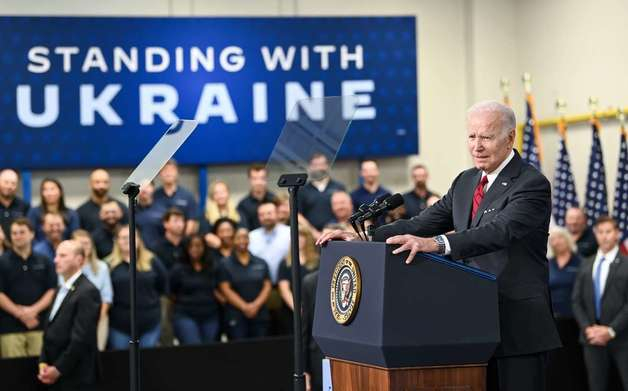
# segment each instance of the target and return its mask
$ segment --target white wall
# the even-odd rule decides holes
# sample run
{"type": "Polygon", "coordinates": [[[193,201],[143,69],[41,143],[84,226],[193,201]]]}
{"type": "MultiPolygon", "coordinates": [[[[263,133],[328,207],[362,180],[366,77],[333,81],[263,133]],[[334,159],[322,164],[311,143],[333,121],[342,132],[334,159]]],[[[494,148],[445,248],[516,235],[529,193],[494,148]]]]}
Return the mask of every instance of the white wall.
{"type": "MultiPolygon", "coordinates": [[[[520,82],[521,74],[526,70],[532,74],[539,118],[553,116],[554,99],[559,96],[568,100],[570,113],[585,113],[588,95],[598,95],[602,105],[628,105],[628,79],[624,70],[628,62],[628,52],[622,49],[622,41],[628,34],[628,3],[620,0],[600,0],[594,3],[575,0],[398,0],[366,2],[362,0],[238,0],[210,1],[190,0],[92,1],[66,0],[60,1],[0,0],[0,12],[6,15],[115,15],[234,16],[264,15],[268,16],[315,15],[416,15],[418,22],[418,49],[420,152],[418,156],[381,161],[383,181],[397,192],[408,187],[408,166],[417,162],[425,163],[431,170],[431,186],[441,193],[445,192],[454,176],[470,164],[464,143],[465,109],[476,100],[500,99],[499,80],[504,75],[512,81],[511,98],[519,118],[523,119],[523,89],[520,82]]],[[[590,145],[590,132],[588,126],[574,126],[569,135],[569,145],[577,183],[582,198],[590,145]]],[[[35,194],[42,176],[56,176],[62,178],[71,205],[76,205],[87,196],[87,171],[35,172],[33,186],[35,194]]],[[[613,191],[617,156],[616,121],[602,125],[609,191],[613,191]]],[[[228,181],[237,197],[247,190],[245,166],[209,167],[209,178],[219,177],[228,181]]],[[[544,171],[551,179],[556,155],[556,131],[543,128],[544,171]]],[[[357,162],[339,162],[333,174],[353,188],[357,181],[357,162]]],[[[194,169],[184,170],[184,184],[195,190],[194,169]]],[[[118,188],[128,172],[124,170],[114,170],[114,188],[118,188]]]]}

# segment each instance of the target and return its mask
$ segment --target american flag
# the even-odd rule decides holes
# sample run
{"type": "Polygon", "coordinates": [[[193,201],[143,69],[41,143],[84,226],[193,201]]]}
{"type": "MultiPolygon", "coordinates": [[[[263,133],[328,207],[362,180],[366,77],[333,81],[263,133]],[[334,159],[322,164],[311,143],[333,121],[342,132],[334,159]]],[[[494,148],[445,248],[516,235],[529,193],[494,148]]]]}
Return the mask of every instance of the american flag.
{"type": "Polygon", "coordinates": [[[523,136],[521,158],[532,165],[540,171],[541,169],[540,131],[537,123],[534,111],[534,104],[532,94],[527,94],[526,99],[526,121],[523,130],[523,136]]]}
{"type": "Polygon", "coordinates": [[[624,240],[628,239],[628,148],[626,138],[626,132],[623,123],[620,130],[621,131],[620,142],[620,151],[616,181],[613,215],[614,219],[618,222],[624,240]]]}
{"type": "Polygon", "coordinates": [[[592,119],[592,143],[587,181],[586,201],[585,206],[589,225],[592,225],[599,216],[608,214],[607,195],[605,170],[602,151],[599,134],[600,125],[597,119],[592,119]]]}
{"type": "Polygon", "coordinates": [[[554,176],[552,208],[555,222],[560,226],[564,226],[565,220],[565,215],[568,208],[573,207],[578,207],[579,203],[575,187],[573,174],[572,173],[569,154],[566,147],[566,124],[561,120],[558,124],[558,130],[561,136],[559,144],[559,154],[554,176]]]}

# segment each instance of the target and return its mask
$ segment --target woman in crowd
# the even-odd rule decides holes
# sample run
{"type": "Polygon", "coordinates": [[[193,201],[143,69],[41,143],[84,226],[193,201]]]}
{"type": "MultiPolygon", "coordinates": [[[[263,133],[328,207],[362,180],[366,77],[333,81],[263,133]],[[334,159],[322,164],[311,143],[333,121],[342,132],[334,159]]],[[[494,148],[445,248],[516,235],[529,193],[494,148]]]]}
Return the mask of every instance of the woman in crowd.
{"type": "Polygon", "coordinates": [[[220,326],[219,313],[220,297],[217,291],[216,269],[217,263],[211,256],[201,235],[192,235],[184,245],[185,249],[184,262],[176,264],[170,272],[170,290],[174,305],[174,328],[176,337],[182,345],[214,342],[220,326]]]}
{"type": "Polygon", "coordinates": [[[205,216],[210,226],[214,225],[218,219],[226,217],[231,219],[237,223],[240,223],[240,216],[236,208],[234,201],[231,199],[228,185],[223,181],[215,181],[210,185],[206,203],[205,216]]]}
{"type": "Polygon", "coordinates": [[[10,245],[3,230],[1,226],[0,227],[0,256],[6,252],[9,248],[10,245]]]}
{"type": "Polygon", "coordinates": [[[563,345],[562,349],[555,350],[550,353],[548,373],[549,389],[584,390],[586,386],[585,370],[581,347],[578,341],[579,335],[579,328],[573,316],[571,301],[573,286],[582,260],[577,254],[577,248],[570,234],[565,228],[557,227],[550,230],[549,243],[552,256],[548,260],[549,272],[549,286],[553,310],[557,326],[563,345]]]}
{"type": "MultiPolygon", "coordinates": [[[[152,347],[156,345],[160,335],[160,296],[167,294],[168,288],[168,279],[166,269],[158,259],[148,250],[143,245],[140,235],[136,231],[137,261],[137,279],[136,283],[137,295],[137,325],[140,343],[140,347],[152,347]]],[[[111,271],[111,279],[114,295],[113,305],[110,310],[109,346],[113,349],[127,349],[130,337],[130,306],[129,295],[130,291],[129,268],[130,257],[129,234],[129,225],[123,225],[116,230],[113,249],[108,259],[111,271]]]]}
{"type": "Polygon", "coordinates": [[[234,238],[237,227],[237,223],[233,220],[227,217],[217,219],[212,228],[212,232],[205,235],[204,239],[210,250],[210,252],[213,258],[218,261],[223,259],[223,258],[231,256],[234,248],[234,238]]]}
{"type": "Polygon", "coordinates": [[[42,229],[43,217],[47,212],[57,213],[63,216],[65,227],[63,238],[66,239],[70,238],[72,232],[79,228],[80,221],[78,213],[74,210],[66,207],[64,197],[64,191],[62,185],[58,180],[51,178],[46,178],[42,180],[40,187],[40,206],[29,209],[27,216],[31,221],[35,228],[36,240],[40,240],[44,239],[44,234],[42,229]]]}
{"type": "Polygon", "coordinates": [[[225,258],[219,269],[219,288],[228,303],[225,310],[228,336],[231,340],[246,338],[261,337],[267,334],[269,319],[268,310],[265,305],[271,290],[271,283],[268,265],[264,260],[253,255],[248,251],[249,239],[249,231],[244,228],[239,228],[235,233],[233,254],[229,257],[225,258]]]}
{"type": "MultiPolygon", "coordinates": [[[[291,283],[292,279],[292,272],[291,268],[292,262],[291,255],[289,252],[287,258],[280,263],[278,273],[278,290],[284,304],[279,316],[281,333],[292,333],[292,314],[294,310],[294,306],[291,283]]],[[[319,254],[316,248],[314,239],[310,230],[305,227],[299,226],[299,254],[300,262],[299,262],[301,281],[308,274],[318,269],[319,262],[319,254]]]]}
{"type": "Polygon", "coordinates": [[[102,302],[101,307],[97,331],[97,337],[98,349],[101,351],[105,349],[107,341],[109,328],[109,322],[108,313],[113,301],[113,291],[108,266],[104,261],[97,259],[92,239],[89,233],[84,230],[80,229],[72,232],[72,238],[80,243],[83,248],[86,258],[86,262],[82,270],[83,274],[96,286],[100,293],[102,302]]]}

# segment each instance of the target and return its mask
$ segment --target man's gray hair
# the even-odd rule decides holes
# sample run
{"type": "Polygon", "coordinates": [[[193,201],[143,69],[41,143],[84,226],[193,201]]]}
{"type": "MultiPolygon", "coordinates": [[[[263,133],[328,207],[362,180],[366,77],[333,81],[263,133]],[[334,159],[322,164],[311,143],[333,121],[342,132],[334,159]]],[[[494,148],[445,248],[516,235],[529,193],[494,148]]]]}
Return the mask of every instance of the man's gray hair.
{"type": "Polygon", "coordinates": [[[512,109],[508,106],[493,100],[486,101],[482,101],[474,104],[467,111],[467,118],[474,114],[487,113],[493,113],[499,116],[500,120],[500,127],[503,134],[506,134],[516,127],[516,118],[512,109]]]}

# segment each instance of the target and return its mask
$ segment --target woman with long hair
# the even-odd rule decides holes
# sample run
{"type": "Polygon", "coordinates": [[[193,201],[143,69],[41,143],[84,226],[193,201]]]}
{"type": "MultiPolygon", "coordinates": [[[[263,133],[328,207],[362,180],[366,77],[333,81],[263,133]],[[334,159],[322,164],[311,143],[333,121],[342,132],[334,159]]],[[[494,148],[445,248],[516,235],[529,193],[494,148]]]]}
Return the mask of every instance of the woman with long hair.
{"type": "Polygon", "coordinates": [[[0,226],[0,256],[6,252],[10,247],[10,244],[3,230],[2,226],[0,226]]]}
{"type": "Polygon", "coordinates": [[[80,229],[72,232],[72,239],[77,240],[81,245],[84,251],[86,261],[81,272],[96,286],[100,293],[102,302],[97,330],[97,340],[98,348],[101,352],[105,349],[107,341],[109,328],[109,320],[108,313],[113,301],[113,290],[108,265],[103,261],[97,258],[92,239],[89,233],[84,230],[80,229]]]}
{"type": "MultiPolygon", "coordinates": [[[[168,292],[168,279],[166,269],[162,264],[144,245],[138,232],[136,232],[137,262],[136,298],[137,304],[137,327],[141,347],[152,347],[156,345],[160,336],[160,322],[161,316],[160,297],[168,292]]],[[[127,349],[130,338],[130,303],[129,299],[130,289],[129,270],[130,264],[129,225],[123,225],[118,228],[115,233],[112,253],[107,258],[110,265],[112,283],[114,295],[113,304],[110,310],[109,346],[113,349],[127,349]]]]}
{"type": "Polygon", "coordinates": [[[69,208],[65,205],[63,185],[57,179],[51,178],[44,178],[40,185],[40,205],[29,210],[27,216],[31,221],[35,229],[35,240],[40,240],[44,239],[44,233],[42,229],[43,219],[46,213],[55,213],[59,214],[63,217],[65,228],[63,239],[69,239],[72,232],[79,228],[80,222],[78,213],[74,210],[69,208]]]}
{"type": "Polygon", "coordinates": [[[217,281],[216,271],[217,263],[211,256],[201,235],[193,235],[187,239],[184,245],[185,250],[183,261],[174,265],[170,273],[170,290],[174,305],[174,327],[175,335],[182,345],[206,343],[213,342],[216,338],[220,326],[219,311],[219,302],[220,298],[217,293],[217,281]]]}
{"type": "MultiPolygon", "coordinates": [[[[280,263],[278,273],[278,290],[284,304],[280,312],[279,317],[280,329],[281,333],[292,332],[293,323],[292,322],[292,314],[294,310],[294,304],[292,292],[292,270],[291,272],[292,262],[291,253],[289,252],[287,257],[280,263]]],[[[315,245],[315,240],[310,230],[306,227],[299,226],[299,262],[301,282],[307,274],[317,271],[319,263],[319,253],[315,245]]]]}
{"type": "Polygon", "coordinates": [[[262,337],[268,333],[269,315],[266,303],[271,291],[271,283],[269,271],[266,261],[253,255],[248,251],[249,239],[249,231],[245,228],[240,228],[235,232],[234,243],[234,251],[232,255],[224,259],[219,270],[219,287],[227,302],[225,310],[228,337],[232,340],[246,338],[262,337]]]}
{"type": "Polygon", "coordinates": [[[240,222],[240,215],[237,210],[234,202],[230,196],[230,191],[226,182],[218,180],[214,182],[210,185],[206,202],[205,217],[211,227],[212,227],[219,218],[227,217],[238,223],[240,222]]]}

